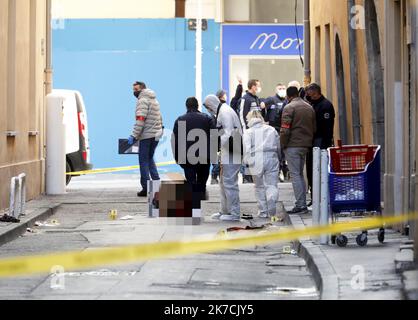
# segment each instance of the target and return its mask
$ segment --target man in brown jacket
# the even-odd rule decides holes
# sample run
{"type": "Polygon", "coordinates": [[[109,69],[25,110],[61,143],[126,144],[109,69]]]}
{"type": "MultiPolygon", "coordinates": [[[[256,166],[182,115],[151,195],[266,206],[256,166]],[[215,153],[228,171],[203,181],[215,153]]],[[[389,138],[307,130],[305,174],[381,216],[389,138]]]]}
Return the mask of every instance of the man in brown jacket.
{"type": "Polygon", "coordinates": [[[306,196],[307,188],[303,172],[307,154],[312,147],[316,130],[316,117],[314,109],[307,103],[299,97],[299,90],[295,87],[288,87],[287,94],[289,103],[285,108],[283,112],[280,138],[281,140],[281,145],[284,150],[288,164],[296,200],[296,204],[295,208],[288,212],[289,214],[306,213],[307,209],[306,196]]]}

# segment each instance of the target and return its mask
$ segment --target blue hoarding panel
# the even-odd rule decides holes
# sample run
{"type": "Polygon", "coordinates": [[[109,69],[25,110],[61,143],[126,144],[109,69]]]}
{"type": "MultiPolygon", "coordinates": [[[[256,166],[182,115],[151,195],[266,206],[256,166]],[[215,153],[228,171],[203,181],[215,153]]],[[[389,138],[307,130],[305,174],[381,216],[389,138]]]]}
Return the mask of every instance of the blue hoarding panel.
{"type": "MultiPolygon", "coordinates": [[[[167,136],[157,150],[157,163],[173,160],[169,138],[175,119],[186,111],[185,104],[186,98],[195,94],[195,54],[192,39],[196,32],[188,31],[186,19],[156,19],[152,20],[126,19],[95,19],[91,20],[65,20],[63,28],[54,30],[53,45],[54,88],[79,90],[83,96],[87,107],[92,161],[96,168],[117,167],[138,164],[137,156],[122,156],[118,154],[118,139],[127,137],[131,134],[135,120],[135,99],[132,93],[132,83],[137,80],[145,81],[149,87],[155,91],[161,106],[167,136]]],[[[219,72],[220,68],[220,25],[209,20],[209,30],[204,33],[203,78],[204,94],[216,92],[220,86],[219,72]]]]}

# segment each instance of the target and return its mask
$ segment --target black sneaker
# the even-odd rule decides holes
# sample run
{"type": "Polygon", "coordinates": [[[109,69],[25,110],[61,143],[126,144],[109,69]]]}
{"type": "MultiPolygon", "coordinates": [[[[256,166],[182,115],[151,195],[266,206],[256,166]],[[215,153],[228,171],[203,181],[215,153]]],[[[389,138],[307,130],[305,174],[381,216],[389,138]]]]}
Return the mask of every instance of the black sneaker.
{"type": "Polygon", "coordinates": [[[291,210],[286,212],[289,214],[303,214],[308,213],[308,208],[306,207],[302,208],[298,208],[296,207],[291,210]]]}
{"type": "Polygon", "coordinates": [[[142,190],[142,191],[137,193],[137,196],[140,197],[147,197],[148,196],[148,192],[144,190],[142,190]]]}
{"type": "Polygon", "coordinates": [[[252,184],[253,182],[252,176],[244,176],[243,179],[243,184],[252,184]]]}
{"type": "Polygon", "coordinates": [[[13,223],[20,223],[20,220],[6,214],[0,218],[0,222],[13,223]]]}
{"type": "Polygon", "coordinates": [[[245,220],[252,220],[254,219],[253,215],[249,214],[242,214],[242,219],[245,220]]]}

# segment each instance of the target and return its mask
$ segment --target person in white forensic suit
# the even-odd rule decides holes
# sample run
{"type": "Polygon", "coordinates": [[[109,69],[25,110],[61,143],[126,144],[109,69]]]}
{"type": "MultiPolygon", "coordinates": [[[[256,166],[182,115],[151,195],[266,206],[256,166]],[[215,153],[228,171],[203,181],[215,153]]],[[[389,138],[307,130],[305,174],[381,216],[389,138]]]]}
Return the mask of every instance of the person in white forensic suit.
{"type": "Polygon", "coordinates": [[[279,181],[280,157],[281,153],[280,140],[277,130],[265,123],[263,116],[260,111],[254,110],[248,114],[247,119],[249,129],[245,131],[243,138],[244,154],[243,162],[249,172],[255,178],[255,186],[260,218],[269,218],[277,215],[277,204],[279,197],[278,185],[279,181]]]}
{"type": "Polygon", "coordinates": [[[225,221],[240,221],[241,215],[240,198],[238,180],[240,169],[242,165],[242,136],[243,130],[237,113],[227,104],[222,102],[214,95],[209,95],[205,100],[204,106],[217,120],[217,129],[219,130],[220,142],[221,177],[220,182],[221,204],[221,211],[213,215],[211,219],[225,221]]]}

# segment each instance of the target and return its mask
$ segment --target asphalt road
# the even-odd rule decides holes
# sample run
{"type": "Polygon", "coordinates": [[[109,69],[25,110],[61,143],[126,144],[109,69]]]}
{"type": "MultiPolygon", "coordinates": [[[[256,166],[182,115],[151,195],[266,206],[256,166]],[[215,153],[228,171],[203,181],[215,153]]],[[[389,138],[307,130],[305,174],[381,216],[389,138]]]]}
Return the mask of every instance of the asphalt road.
{"type": "MultiPolygon", "coordinates": [[[[84,300],[111,299],[134,299],[145,300],[150,299],[173,300],[205,299],[222,300],[270,300],[319,299],[318,293],[304,261],[297,256],[283,252],[283,247],[290,246],[289,242],[259,247],[254,247],[211,254],[202,254],[167,260],[161,260],[73,272],[59,269],[60,276],[44,275],[0,280],[0,299],[80,299],[84,300]]],[[[105,175],[79,178],[74,179],[66,196],[45,199],[41,201],[60,201],[64,203],[54,216],[48,220],[57,220],[59,224],[45,227],[37,227],[16,240],[0,247],[0,257],[6,257],[78,250],[88,250],[118,245],[146,243],[161,241],[188,239],[194,236],[214,236],[221,230],[233,226],[247,226],[247,222],[226,224],[209,220],[211,214],[219,210],[218,186],[210,186],[210,201],[203,203],[203,211],[206,216],[205,222],[199,226],[169,225],[157,219],[149,219],[145,201],[136,199],[137,176],[133,175],[105,175]],[[118,209],[118,219],[130,215],[133,219],[125,221],[119,220],[111,221],[108,212],[113,209],[118,209]]],[[[242,185],[241,190],[242,206],[245,213],[256,213],[253,185],[242,185]]],[[[281,223],[275,223],[273,227],[278,230],[284,227],[281,223]]],[[[256,220],[256,224],[263,224],[270,221],[256,220]]]]}

